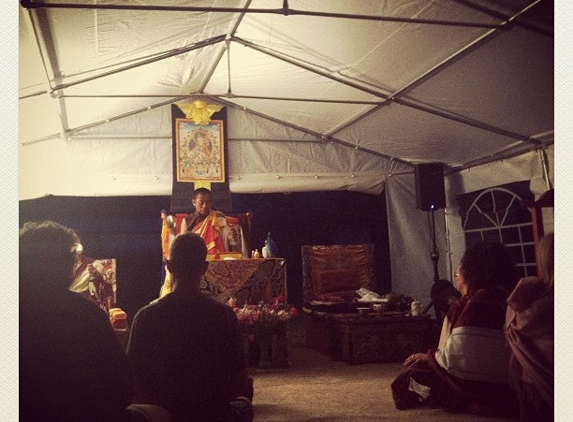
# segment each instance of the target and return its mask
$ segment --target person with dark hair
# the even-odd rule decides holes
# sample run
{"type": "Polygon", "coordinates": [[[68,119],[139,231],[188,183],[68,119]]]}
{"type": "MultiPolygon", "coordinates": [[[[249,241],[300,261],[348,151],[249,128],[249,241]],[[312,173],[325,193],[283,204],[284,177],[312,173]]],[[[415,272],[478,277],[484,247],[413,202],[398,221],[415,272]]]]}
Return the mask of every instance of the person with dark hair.
{"type": "Polygon", "coordinates": [[[451,304],[457,300],[458,300],[461,294],[453,285],[449,280],[441,279],[433,283],[430,293],[431,303],[428,307],[434,305],[436,320],[440,325],[443,321],[451,304]]]}
{"type": "Polygon", "coordinates": [[[511,351],[510,358],[510,383],[518,395],[520,406],[520,422],[553,421],[554,417],[554,234],[550,233],[540,239],[536,247],[536,258],[539,277],[528,277],[521,279],[507,301],[508,304],[505,323],[506,335],[511,351]]]}
{"type": "Polygon", "coordinates": [[[140,420],[135,416],[148,411],[155,412],[158,420],[169,421],[166,411],[152,406],[145,408],[130,405],[133,391],[133,374],[127,358],[105,312],[89,299],[78,293],[69,290],[80,248],[80,240],[74,230],[51,221],[25,223],[19,234],[19,413],[22,422],[45,421],[74,422],[119,422],[140,420]]]}
{"type": "Polygon", "coordinates": [[[398,410],[424,405],[487,416],[516,417],[518,410],[517,398],[509,385],[508,375],[509,353],[504,334],[505,302],[518,281],[518,275],[507,248],[499,243],[481,241],[469,247],[462,258],[457,278],[457,287],[462,297],[452,303],[445,317],[437,351],[432,349],[425,353],[417,353],[410,356],[403,362],[406,369],[392,384],[393,399],[398,410]]]}
{"type": "Polygon", "coordinates": [[[173,422],[247,422],[253,419],[252,400],[252,378],[247,378],[247,361],[237,318],[230,307],[202,293],[198,285],[207,267],[207,248],[202,238],[196,233],[184,233],[176,237],[172,243],[167,267],[173,278],[173,292],[146,305],[137,312],[132,324],[127,352],[135,370],[136,397],[141,401],[154,403],[165,408],[170,412],[173,422]]]}

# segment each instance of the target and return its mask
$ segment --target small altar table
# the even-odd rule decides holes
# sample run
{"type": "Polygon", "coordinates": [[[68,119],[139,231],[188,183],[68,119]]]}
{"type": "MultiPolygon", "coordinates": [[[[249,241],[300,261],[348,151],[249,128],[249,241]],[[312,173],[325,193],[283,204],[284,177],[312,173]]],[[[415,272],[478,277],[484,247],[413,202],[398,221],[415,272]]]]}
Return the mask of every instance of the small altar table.
{"type": "Polygon", "coordinates": [[[201,289],[205,292],[213,295],[224,301],[229,297],[235,297],[239,306],[246,304],[256,304],[262,301],[270,301],[273,297],[282,296],[287,297],[286,266],[286,260],[282,258],[266,258],[262,259],[248,259],[214,260],[208,262],[208,268],[201,281],[201,289]]]}
{"type": "Polygon", "coordinates": [[[433,322],[429,316],[380,316],[373,314],[365,316],[358,316],[354,314],[339,314],[333,316],[339,346],[337,351],[341,359],[352,364],[372,362],[399,362],[405,360],[411,353],[423,352],[427,351],[426,342],[426,336],[433,322]]]}
{"type": "Polygon", "coordinates": [[[435,322],[429,315],[417,316],[411,316],[403,314],[380,314],[372,312],[366,316],[362,316],[355,313],[341,313],[337,314],[315,313],[306,316],[309,320],[306,333],[307,339],[307,346],[320,352],[345,361],[350,364],[354,364],[378,362],[401,362],[412,353],[423,352],[427,350],[428,333],[435,322]]]}

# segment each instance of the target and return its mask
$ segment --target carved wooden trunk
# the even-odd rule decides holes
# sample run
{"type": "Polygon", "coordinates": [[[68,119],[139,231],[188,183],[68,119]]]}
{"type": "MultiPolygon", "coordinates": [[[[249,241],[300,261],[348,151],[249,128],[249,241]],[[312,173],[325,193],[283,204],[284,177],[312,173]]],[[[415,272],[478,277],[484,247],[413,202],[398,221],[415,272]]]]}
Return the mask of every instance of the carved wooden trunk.
{"type": "Polygon", "coordinates": [[[333,315],[336,336],[334,340],[336,356],[341,359],[351,364],[375,362],[400,362],[413,353],[427,351],[427,335],[435,322],[428,317],[397,316],[381,317],[371,315],[364,317],[346,314],[333,315]]]}

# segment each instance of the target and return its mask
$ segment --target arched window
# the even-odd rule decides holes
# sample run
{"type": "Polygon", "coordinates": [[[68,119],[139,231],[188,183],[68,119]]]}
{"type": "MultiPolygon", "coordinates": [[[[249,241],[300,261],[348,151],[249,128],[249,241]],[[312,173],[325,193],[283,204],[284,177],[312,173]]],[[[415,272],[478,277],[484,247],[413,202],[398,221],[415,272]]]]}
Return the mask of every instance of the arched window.
{"type": "MultiPolygon", "coordinates": [[[[499,187],[489,188],[485,190],[464,195],[463,198],[458,198],[467,247],[479,240],[499,241],[508,247],[522,277],[536,275],[535,246],[531,213],[529,209],[522,204],[522,200],[528,199],[516,192],[524,189],[515,189],[516,184],[499,187]],[[465,208],[461,205],[464,199],[466,203],[465,208]]],[[[530,197],[530,192],[528,188],[525,196],[530,197]]]]}

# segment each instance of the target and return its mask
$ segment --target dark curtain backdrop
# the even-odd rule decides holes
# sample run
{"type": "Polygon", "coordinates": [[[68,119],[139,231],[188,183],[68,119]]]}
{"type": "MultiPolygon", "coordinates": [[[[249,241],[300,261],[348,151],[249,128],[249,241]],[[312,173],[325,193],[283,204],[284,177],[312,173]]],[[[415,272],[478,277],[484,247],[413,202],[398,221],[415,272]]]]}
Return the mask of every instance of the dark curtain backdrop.
{"type": "MultiPolygon", "coordinates": [[[[372,195],[353,192],[309,192],[286,194],[231,194],[233,213],[250,212],[253,216],[253,245],[260,250],[269,231],[279,250],[279,255],[287,260],[287,277],[289,300],[299,308],[302,304],[302,282],[301,245],[373,243],[375,247],[377,290],[382,294],[391,290],[391,281],[386,210],[384,194],[372,195]]],[[[139,308],[157,297],[161,283],[161,245],[160,236],[161,224],[160,213],[162,209],[170,209],[171,196],[133,197],[62,197],[49,196],[20,202],[20,227],[24,222],[51,219],[73,228],[80,234],[86,255],[97,258],[117,258],[118,306],[125,310],[131,319],[139,308]]]]}

